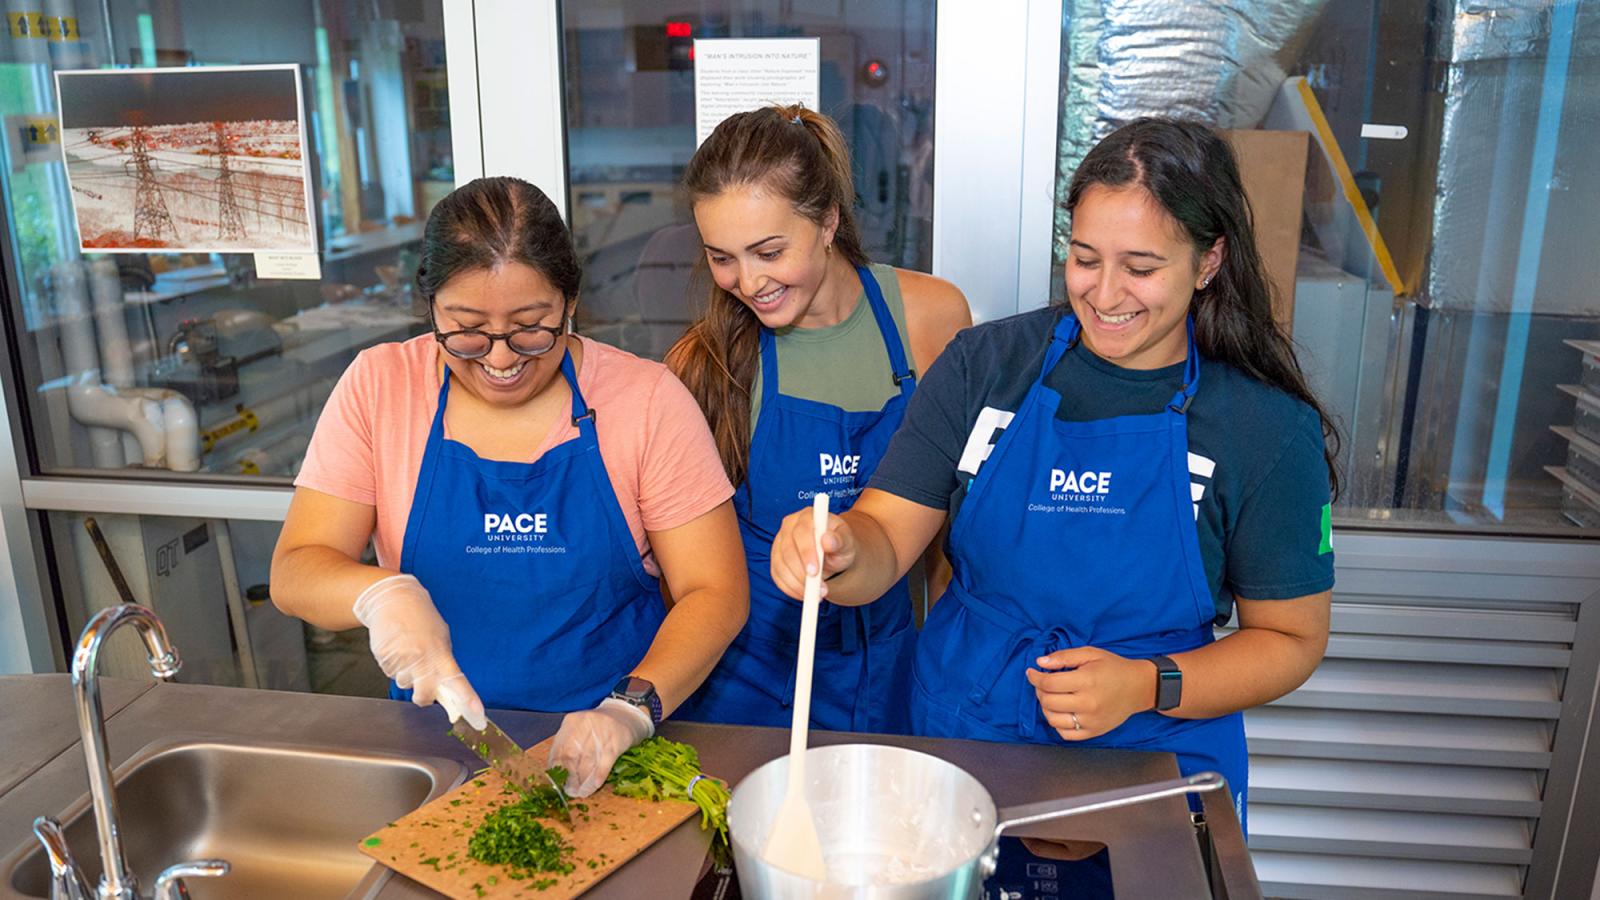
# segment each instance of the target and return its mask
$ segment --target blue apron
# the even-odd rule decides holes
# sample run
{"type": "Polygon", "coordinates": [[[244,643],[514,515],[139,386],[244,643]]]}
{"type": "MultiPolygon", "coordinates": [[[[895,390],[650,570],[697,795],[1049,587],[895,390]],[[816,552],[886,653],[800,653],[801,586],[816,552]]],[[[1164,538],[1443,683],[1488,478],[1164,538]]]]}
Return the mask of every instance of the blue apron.
{"type": "MultiPolygon", "coordinates": [[[[451,377],[446,366],[404,537],[400,569],[419,578],[448,626],[456,660],[487,707],[564,712],[594,707],[644,657],[666,613],[657,582],[646,571],[606,471],[597,440],[594,412],[585,405],[569,355],[562,358],[561,372],[571,390],[571,416],[579,437],[553,447],[532,463],[484,460],[464,444],[445,438],[442,430],[451,377]]],[[[409,697],[391,683],[391,696],[409,697]]]]}
{"type": "MultiPolygon", "coordinates": [[[[771,545],[785,516],[809,506],[816,492],[828,492],[834,514],[849,508],[869,480],[902,418],[915,382],[891,314],[875,278],[863,266],[856,269],[888,353],[898,392],[879,411],[849,412],[831,404],[780,394],[776,342],[771,330],[761,330],[762,401],[750,450],[748,478],[735,496],[751,590],[750,619],[701,688],[676,714],[681,719],[751,725],[786,726],[790,725],[801,605],[775,587],[770,574],[771,545]]],[[[903,578],[879,599],[863,606],[838,606],[824,601],[819,615],[811,709],[811,726],[833,730],[906,734],[913,629],[908,581],[903,578]]]]}
{"type": "MultiPolygon", "coordinates": [[[[1190,321],[1185,383],[1161,412],[1071,423],[1055,417],[1062,397],[1043,380],[1079,336],[1077,318],[1066,314],[1054,330],[1041,373],[974,480],[951,529],[953,581],[922,629],[915,658],[911,715],[918,735],[1066,745],[1046,720],[1024,672],[1043,654],[1090,645],[1131,659],[1191,651],[1213,641],[1214,604],[1200,554],[1189,476],[1186,411],[1198,385],[1199,363],[1190,321]]],[[[1175,752],[1183,774],[1214,769],[1226,776],[1243,824],[1247,763],[1242,714],[1193,721],[1145,710],[1104,735],[1071,745],[1175,752]]]]}

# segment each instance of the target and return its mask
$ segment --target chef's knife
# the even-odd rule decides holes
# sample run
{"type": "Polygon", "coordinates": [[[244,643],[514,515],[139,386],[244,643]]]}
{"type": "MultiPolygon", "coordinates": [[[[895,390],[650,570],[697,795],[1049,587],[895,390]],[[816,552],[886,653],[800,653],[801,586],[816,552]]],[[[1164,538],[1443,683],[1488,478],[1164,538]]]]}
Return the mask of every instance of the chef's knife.
{"type": "Polygon", "coordinates": [[[483,731],[473,728],[463,715],[452,725],[451,733],[510,782],[512,786],[525,794],[533,790],[542,782],[552,785],[561,804],[561,817],[570,828],[572,823],[566,795],[562,786],[535,761],[527,756],[522,748],[491,721],[486,719],[483,731]]]}

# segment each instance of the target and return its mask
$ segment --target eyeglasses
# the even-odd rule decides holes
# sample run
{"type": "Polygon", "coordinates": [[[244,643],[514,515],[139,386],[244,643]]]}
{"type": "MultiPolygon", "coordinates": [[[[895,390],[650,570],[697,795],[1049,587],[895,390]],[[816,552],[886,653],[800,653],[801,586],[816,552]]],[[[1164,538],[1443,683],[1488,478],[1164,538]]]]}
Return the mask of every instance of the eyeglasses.
{"type": "Polygon", "coordinates": [[[565,324],[558,326],[532,325],[501,333],[494,333],[476,329],[464,329],[442,333],[434,322],[434,336],[447,352],[458,359],[471,360],[482,358],[490,353],[496,341],[504,340],[513,352],[525,357],[535,357],[545,354],[554,347],[557,337],[568,332],[565,324]]]}

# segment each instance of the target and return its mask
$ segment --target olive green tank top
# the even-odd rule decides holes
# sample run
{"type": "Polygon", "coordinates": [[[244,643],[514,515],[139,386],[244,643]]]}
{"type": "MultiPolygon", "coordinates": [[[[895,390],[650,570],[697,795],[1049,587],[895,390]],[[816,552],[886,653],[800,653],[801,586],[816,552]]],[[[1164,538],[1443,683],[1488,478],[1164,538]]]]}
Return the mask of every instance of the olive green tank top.
{"type": "MultiPolygon", "coordinates": [[[[779,388],[783,394],[833,405],[852,412],[879,410],[900,391],[893,381],[888,353],[864,289],[860,290],[853,311],[840,323],[822,328],[784,328],[775,332],[778,361],[779,388]]],[[[905,321],[902,294],[894,267],[871,263],[867,269],[876,279],[899,335],[906,360],[914,366],[905,321]]],[[[751,390],[751,432],[753,436],[759,416],[763,385],[762,369],[758,364],[751,390]]]]}

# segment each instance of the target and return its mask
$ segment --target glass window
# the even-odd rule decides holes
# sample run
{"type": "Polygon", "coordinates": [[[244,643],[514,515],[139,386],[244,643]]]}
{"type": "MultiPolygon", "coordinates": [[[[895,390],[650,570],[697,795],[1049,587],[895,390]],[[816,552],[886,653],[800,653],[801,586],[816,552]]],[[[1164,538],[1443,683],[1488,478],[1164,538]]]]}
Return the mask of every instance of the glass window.
{"type": "Polygon", "coordinates": [[[684,9],[647,0],[562,0],[571,223],[586,275],[576,323],[585,334],[658,360],[692,322],[709,287],[699,238],[678,183],[695,148],[693,44],[694,38],[818,37],[821,45],[820,106],[840,124],[851,149],[857,193],[856,216],[871,260],[926,271],[931,268],[934,0],[831,5],[773,4],[716,0],[684,9]]]}
{"type": "Polygon", "coordinates": [[[86,470],[152,477],[164,471],[287,478],[296,471],[318,414],[335,380],[361,348],[422,332],[410,289],[423,222],[432,205],[453,187],[442,4],[439,0],[376,4],[326,0],[286,5],[265,0],[220,4],[112,2],[77,6],[80,16],[51,16],[0,43],[0,103],[6,134],[3,175],[6,287],[22,377],[21,394],[37,472],[57,474],[86,470]],[[59,119],[55,71],[211,67],[298,64],[299,123],[254,117],[246,97],[219,112],[194,96],[162,94],[160,120],[139,124],[159,111],[118,103],[105,129],[59,119]],[[307,181],[320,278],[288,280],[258,274],[252,253],[230,252],[222,234],[262,234],[276,223],[306,215],[307,181]],[[73,199],[105,210],[125,237],[194,252],[80,253],[73,199]],[[271,144],[262,129],[286,128],[304,138],[271,144]],[[63,143],[75,165],[70,177],[63,164],[63,143]]]}
{"type": "MultiPolygon", "coordinates": [[[[1588,159],[1600,128],[1600,5],[1559,0],[1414,4],[1306,1],[1225,6],[1107,6],[1103,14],[1072,16],[1084,6],[1069,3],[1064,27],[1057,197],[1090,145],[1118,124],[1140,115],[1183,114],[1228,129],[1241,164],[1279,309],[1314,390],[1340,425],[1345,489],[1335,514],[1345,524],[1595,535],[1600,518],[1600,301],[1591,287],[1600,279],[1599,169],[1588,159]]],[[[1067,215],[1058,213],[1052,285],[1059,300],[1067,215]]]]}
{"type": "MultiPolygon", "coordinates": [[[[332,633],[280,613],[272,603],[268,586],[271,555],[281,524],[272,522],[129,515],[92,515],[54,512],[47,515],[55,578],[61,588],[63,639],[68,649],[91,615],[118,601],[119,591],[110,571],[113,563],[136,602],[151,607],[162,620],[184,663],[178,682],[380,697],[386,696],[388,682],[371,655],[365,628],[332,633]]],[[[148,664],[139,641],[112,641],[103,652],[102,674],[147,680],[148,664]]]]}

